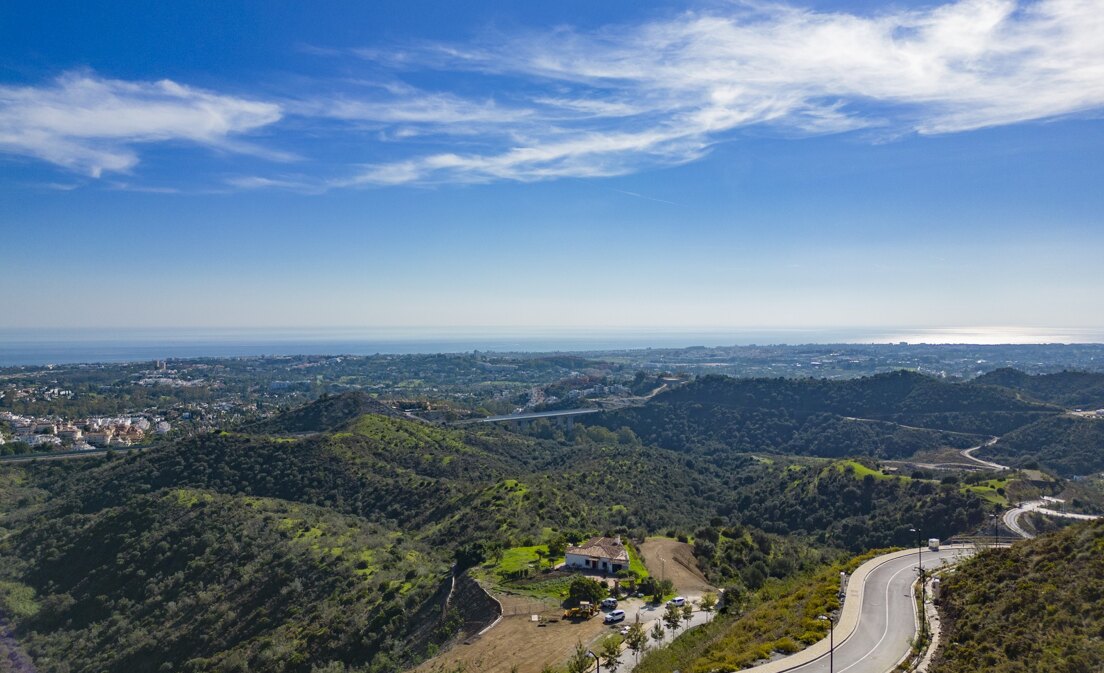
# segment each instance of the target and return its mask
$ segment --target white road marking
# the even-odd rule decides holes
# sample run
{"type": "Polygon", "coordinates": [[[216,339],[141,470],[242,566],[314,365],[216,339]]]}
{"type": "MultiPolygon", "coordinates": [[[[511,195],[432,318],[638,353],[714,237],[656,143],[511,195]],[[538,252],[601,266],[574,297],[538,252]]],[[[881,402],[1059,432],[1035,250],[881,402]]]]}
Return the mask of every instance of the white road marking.
{"type": "MultiPolygon", "coordinates": [[[[893,574],[887,583],[885,595],[886,602],[885,617],[885,628],[881,637],[878,641],[865,655],[848,666],[840,670],[839,673],[844,673],[859,664],[877,651],[888,634],[890,623],[889,594],[893,583],[897,576],[906,571],[911,571],[913,566],[909,565],[893,574]]],[[[915,614],[915,605],[912,606],[915,614]]]]}

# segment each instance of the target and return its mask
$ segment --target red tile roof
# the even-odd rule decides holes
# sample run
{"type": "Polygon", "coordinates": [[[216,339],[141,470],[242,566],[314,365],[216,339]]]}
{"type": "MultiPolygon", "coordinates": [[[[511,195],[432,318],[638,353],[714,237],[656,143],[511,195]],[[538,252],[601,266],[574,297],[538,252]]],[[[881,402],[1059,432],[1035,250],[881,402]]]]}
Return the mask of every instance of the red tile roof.
{"type": "Polygon", "coordinates": [[[626,549],[618,538],[604,537],[593,537],[578,546],[568,546],[564,553],[588,556],[598,558],[604,558],[625,563],[629,563],[629,557],[626,549]]]}

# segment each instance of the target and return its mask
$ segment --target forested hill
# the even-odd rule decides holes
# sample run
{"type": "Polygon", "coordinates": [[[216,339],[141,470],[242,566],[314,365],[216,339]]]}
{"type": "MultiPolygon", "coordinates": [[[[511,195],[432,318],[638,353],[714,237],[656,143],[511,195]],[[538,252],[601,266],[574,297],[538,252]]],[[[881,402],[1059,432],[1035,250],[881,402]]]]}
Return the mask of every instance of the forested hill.
{"type": "Polygon", "coordinates": [[[964,563],[944,580],[940,605],[945,615],[946,634],[931,673],[977,673],[996,670],[1005,673],[1095,673],[1104,670],[1104,520],[1096,520],[1016,544],[1009,549],[986,553],[964,563]]]}
{"type": "Polygon", "coordinates": [[[973,380],[972,384],[1000,386],[1020,392],[1037,400],[1069,408],[1104,408],[1104,374],[1091,372],[1065,371],[1050,374],[1030,375],[1012,368],[1002,368],[985,374],[973,380]]]}
{"type": "Polygon", "coordinates": [[[626,425],[647,441],[675,450],[736,451],[761,451],[829,456],[866,455],[889,458],[906,457],[920,450],[948,446],[963,448],[979,442],[982,435],[998,435],[1061,411],[1056,407],[1023,399],[1013,391],[993,386],[952,383],[910,372],[903,371],[849,380],[803,379],[738,379],[711,375],[660,395],[642,407],[628,409],[587,420],[613,429],[626,425]]]}
{"type": "Polygon", "coordinates": [[[734,409],[754,409],[773,408],[784,409],[798,417],[822,413],[864,418],[887,419],[911,415],[921,418],[928,415],[954,413],[1035,412],[1048,410],[1047,406],[1023,401],[1010,392],[986,387],[951,383],[917,373],[902,370],[895,372],[847,380],[773,378],[740,379],[721,376],[705,376],[690,384],[657,396],[655,402],[671,404],[690,402],[707,403],[734,409]]]}
{"type": "Polygon", "coordinates": [[[315,401],[300,407],[286,411],[266,420],[246,426],[242,431],[259,434],[299,434],[338,431],[365,414],[372,414],[388,416],[398,416],[396,412],[361,391],[351,391],[335,395],[324,395],[315,401]]]}
{"type": "MultiPolygon", "coordinates": [[[[804,547],[829,555],[911,542],[914,523],[938,537],[967,531],[985,519],[985,502],[959,485],[880,475],[856,463],[759,461],[739,455],[687,455],[643,443],[631,432],[578,425],[562,439],[534,439],[487,426],[454,431],[387,415],[368,414],[340,424],[340,430],[287,436],[221,432],[205,434],[152,450],[85,460],[0,465],[0,610],[14,621],[16,635],[34,659],[73,673],[127,673],[136,670],[308,673],[331,660],[345,661],[356,673],[400,671],[454,632],[458,619],[442,613],[439,599],[454,560],[500,548],[536,545],[557,536],[577,540],[596,533],[631,537],[699,530],[707,521],[721,531],[740,527],[796,537],[777,547],[797,552],[752,559],[755,571],[735,571],[733,549],[699,546],[710,571],[749,585],[795,572],[804,547]]],[[[276,418],[272,427],[320,428],[276,418]]]]}
{"type": "Polygon", "coordinates": [[[46,517],[5,543],[0,591],[5,606],[17,620],[19,639],[44,671],[308,671],[332,661],[360,664],[402,663],[444,634],[438,595],[449,574],[449,559],[377,525],[315,506],[193,489],[165,489],[90,513],[58,517],[46,517]]]}
{"type": "Polygon", "coordinates": [[[980,453],[981,457],[1018,467],[1034,464],[1063,476],[1086,475],[1104,470],[1104,419],[1080,417],[1071,415],[1061,415],[1047,418],[1004,435],[997,443],[986,447],[980,453]]]}

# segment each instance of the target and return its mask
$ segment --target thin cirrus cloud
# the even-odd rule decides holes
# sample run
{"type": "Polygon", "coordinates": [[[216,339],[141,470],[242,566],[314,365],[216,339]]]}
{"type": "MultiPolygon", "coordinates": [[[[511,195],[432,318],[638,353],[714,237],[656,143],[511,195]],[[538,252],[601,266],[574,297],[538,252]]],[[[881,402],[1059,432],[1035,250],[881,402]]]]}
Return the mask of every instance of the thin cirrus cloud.
{"type": "Polygon", "coordinates": [[[343,160],[312,163],[307,150],[293,175],[237,175],[226,182],[237,189],[296,189],[309,192],[348,187],[612,176],[697,160],[744,128],[764,127],[784,136],[802,136],[864,131],[879,139],[904,134],[941,134],[1095,112],[1104,107],[1104,17],[1099,0],[960,0],[936,6],[862,14],[818,11],[775,3],[735,3],[645,22],[585,32],[568,28],[486,38],[463,44],[422,44],[403,49],[316,50],[310,57],[372,63],[372,72],[385,71],[387,84],[317,84],[340,87],[326,95],[288,91],[278,100],[257,100],[192,88],[171,82],[125,82],[77,72],[40,87],[0,87],[0,152],[29,155],[91,175],[134,168],[143,143],[177,140],[280,159],[288,156],[242,140],[262,127],[284,146],[311,147],[325,138],[340,146],[343,160]],[[428,79],[453,83],[428,91],[402,82],[413,73],[447,75],[428,79]]]}
{"type": "Polygon", "coordinates": [[[184,141],[235,152],[282,160],[286,155],[243,142],[239,136],[278,121],[283,116],[278,105],[214,93],[181,85],[172,81],[136,82],[105,79],[86,72],[70,72],[43,86],[0,86],[0,151],[37,158],[96,178],[106,172],[126,172],[139,163],[138,146],[147,142],[184,141]]]}
{"type": "Polygon", "coordinates": [[[489,78],[525,78],[548,88],[548,94],[531,100],[538,111],[514,127],[519,141],[507,147],[463,154],[444,152],[368,166],[338,185],[447,181],[530,180],[624,174],[650,165],[692,162],[739,128],[767,125],[782,133],[805,135],[876,129],[879,137],[904,133],[943,134],[1098,110],[1104,103],[1104,16],[1098,0],[964,0],[939,6],[864,16],[806,10],[779,4],[738,4],[727,11],[688,13],[670,19],[588,33],[563,29],[468,47],[430,45],[404,52],[361,51],[360,56],[398,69],[427,68],[476,74],[489,78]],[[554,122],[541,129],[536,121],[554,122]]]}

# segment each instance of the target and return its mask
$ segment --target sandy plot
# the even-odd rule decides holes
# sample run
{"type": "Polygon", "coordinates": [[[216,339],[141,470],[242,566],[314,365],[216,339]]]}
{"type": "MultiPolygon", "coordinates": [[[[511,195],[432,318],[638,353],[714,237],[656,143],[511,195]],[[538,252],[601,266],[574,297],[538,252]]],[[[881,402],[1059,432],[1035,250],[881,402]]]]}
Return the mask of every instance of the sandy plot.
{"type": "Polygon", "coordinates": [[[715,591],[701,572],[693,555],[690,545],[668,538],[648,538],[640,547],[641,556],[650,573],[654,576],[671,580],[679,594],[696,599],[705,593],[715,591]]]}
{"type": "Polygon", "coordinates": [[[558,666],[563,664],[572,653],[577,642],[587,645],[616,629],[603,624],[601,615],[584,622],[572,622],[560,621],[542,626],[530,621],[530,616],[519,615],[504,618],[483,636],[458,644],[415,669],[419,673],[431,673],[435,671],[455,671],[460,664],[468,673],[509,673],[515,665],[519,673],[538,673],[547,664],[558,666]]]}

